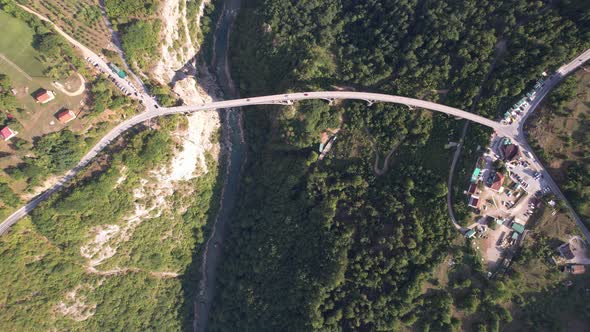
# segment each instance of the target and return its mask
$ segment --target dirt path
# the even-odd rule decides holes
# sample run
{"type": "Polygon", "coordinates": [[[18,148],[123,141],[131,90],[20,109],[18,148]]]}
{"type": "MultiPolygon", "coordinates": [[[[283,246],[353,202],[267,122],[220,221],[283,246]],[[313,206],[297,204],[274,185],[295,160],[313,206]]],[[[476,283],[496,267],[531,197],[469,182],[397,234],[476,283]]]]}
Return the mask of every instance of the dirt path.
{"type": "Polygon", "coordinates": [[[72,97],[80,95],[85,91],[85,81],[84,77],[80,74],[76,73],[80,81],[80,85],[76,91],[72,92],[68,91],[61,83],[57,82],[58,81],[52,83],[56,88],[66,95],[72,97]]]}

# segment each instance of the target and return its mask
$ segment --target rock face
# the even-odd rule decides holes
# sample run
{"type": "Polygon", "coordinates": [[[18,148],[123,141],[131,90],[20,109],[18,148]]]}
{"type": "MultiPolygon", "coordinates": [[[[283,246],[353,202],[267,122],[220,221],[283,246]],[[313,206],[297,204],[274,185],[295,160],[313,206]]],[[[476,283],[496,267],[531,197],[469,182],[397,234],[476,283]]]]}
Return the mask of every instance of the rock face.
{"type": "Polygon", "coordinates": [[[194,26],[200,27],[200,23],[205,7],[209,2],[209,0],[202,1],[195,17],[187,17],[187,4],[193,1],[187,0],[163,0],[161,7],[161,18],[163,23],[161,40],[162,42],[160,51],[161,55],[159,61],[155,64],[152,75],[159,83],[164,84],[174,83],[173,90],[187,103],[198,103],[209,102],[213,99],[197,82],[194,77],[196,71],[193,64],[193,60],[197,54],[200,48],[197,40],[192,40],[191,35],[197,35],[192,34],[189,27],[194,26]]]}
{"type": "MultiPolygon", "coordinates": [[[[207,93],[207,91],[216,91],[213,81],[204,72],[201,76],[200,83],[195,79],[196,71],[194,58],[201,48],[197,41],[190,38],[197,33],[191,33],[189,26],[200,28],[200,22],[206,6],[211,0],[203,0],[200,4],[195,17],[187,17],[187,4],[196,0],[163,0],[161,7],[161,18],[163,23],[162,34],[161,56],[151,75],[162,84],[173,84],[173,91],[187,104],[198,104],[211,102],[216,97],[207,93]]],[[[219,155],[219,143],[211,140],[211,136],[218,131],[220,124],[218,113],[213,110],[193,114],[188,116],[188,127],[186,131],[176,133],[182,141],[182,150],[178,151],[172,163],[171,177],[176,180],[188,180],[198,175],[199,172],[207,172],[207,166],[205,162],[205,154],[210,153],[215,159],[219,155]]]]}

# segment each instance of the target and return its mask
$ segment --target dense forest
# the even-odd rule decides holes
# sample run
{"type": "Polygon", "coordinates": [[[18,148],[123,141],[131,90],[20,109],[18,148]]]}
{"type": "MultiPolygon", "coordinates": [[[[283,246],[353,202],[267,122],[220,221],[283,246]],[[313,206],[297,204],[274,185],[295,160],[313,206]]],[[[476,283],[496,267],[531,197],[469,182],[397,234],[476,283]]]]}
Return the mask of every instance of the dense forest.
{"type": "MultiPolygon", "coordinates": [[[[459,234],[451,227],[445,205],[450,152],[443,147],[450,141],[458,139],[462,123],[442,115],[395,106],[344,102],[330,106],[316,101],[291,107],[265,108],[266,112],[244,112],[250,154],[245,168],[241,195],[227,242],[211,324],[212,331],[240,330],[273,331],[343,330],[390,331],[412,326],[420,330],[454,330],[464,323],[455,318],[473,315],[465,329],[497,331],[501,325],[513,320],[505,308],[519,290],[519,276],[515,273],[503,282],[488,282],[481,267],[474,272],[472,287],[462,278],[454,290],[425,290],[424,283],[447,254],[458,250],[450,241],[459,234]],[[321,132],[340,128],[334,147],[325,160],[317,160],[321,132]],[[375,157],[387,153],[393,156],[384,175],[375,173],[375,157]]],[[[558,2],[446,0],[442,1],[244,0],[232,45],[232,70],[243,95],[260,95],[295,90],[342,88],[382,92],[434,100],[496,119],[543,71],[550,72],[590,45],[589,4],[573,1],[558,2]]],[[[472,125],[466,144],[465,167],[473,165],[476,147],[485,147],[489,132],[472,125]]],[[[535,317],[548,314],[542,310],[526,311],[528,327],[548,327],[535,317]]],[[[479,260],[473,253],[467,255],[471,267],[479,260]]]]}

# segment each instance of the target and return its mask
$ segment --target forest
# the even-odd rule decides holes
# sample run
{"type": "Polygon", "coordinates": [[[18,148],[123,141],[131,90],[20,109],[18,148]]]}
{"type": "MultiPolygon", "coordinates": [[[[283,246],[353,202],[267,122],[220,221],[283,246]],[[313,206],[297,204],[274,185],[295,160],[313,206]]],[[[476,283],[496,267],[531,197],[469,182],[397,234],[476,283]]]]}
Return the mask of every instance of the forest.
{"type": "Polygon", "coordinates": [[[145,1],[137,0],[105,0],[105,9],[111,21],[120,34],[122,47],[129,60],[130,65],[135,66],[140,69],[146,71],[157,54],[157,47],[159,43],[159,35],[161,26],[161,22],[157,16],[157,11],[159,2],[154,0],[145,1]]]}
{"type": "MultiPolygon", "coordinates": [[[[459,137],[463,123],[438,114],[389,105],[372,105],[343,102],[332,106],[311,101],[293,107],[265,107],[266,112],[244,112],[249,150],[240,195],[225,249],[211,324],[212,331],[241,330],[272,331],[346,330],[389,331],[411,327],[421,330],[458,330],[498,331],[503,324],[515,324],[507,307],[520,293],[517,273],[498,283],[487,282],[483,268],[474,268],[472,280],[458,280],[455,290],[444,287],[424,288],[447,253],[466,258],[465,266],[478,266],[478,258],[468,248],[450,244],[459,234],[451,227],[445,202],[451,153],[443,146],[459,137]],[[339,128],[335,145],[325,160],[318,160],[320,133],[339,128]],[[384,174],[375,173],[375,157],[386,153],[393,156],[384,174]],[[463,321],[456,317],[472,317],[463,321]]],[[[232,44],[232,74],[244,96],[318,89],[350,89],[388,93],[436,101],[496,119],[544,71],[550,72],[590,45],[590,5],[574,1],[557,2],[448,0],[440,1],[244,0],[232,44]]],[[[478,147],[483,148],[490,132],[471,125],[459,174],[473,165],[478,147]]],[[[522,299],[516,302],[524,308],[531,328],[547,313],[529,306],[522,299]]]]}
{"type": "MultiPolygon", "coordinates": [[[[198,276],[193,265],[194,258],[200,256],[200,244],[204,241],[207,227],[217,206],[217,162],[211,156],[207,157],[208,173],[193,179],[176,183],[175,188],[150,215],[144,216],[133,228],[129,221],[139,205],[149,207],[155,203],[152,188],[143,186],[172,159],[175,143],[170,131],[183,126],[183,117],[158,118],[159,131],[138,127],[124,135],[119,144],[113,144],[65,187],[39,206],[0,238],[0,284],[11,286],[0,289],[0,319],[4,330],[65,330],[86,331],[115,330],[138,331],[142,330],[169,331],[182,330],[186,316],[191,314],[194,293],[188,296],[187,283],[198,284],[198,276]],[[107,250],[114,249],[114,253],[103,258],[101,264],[91,263],[101,255],[84,256],[88,251],[92,254],[94,238],[106,229],[122,230],[105,243],[107,250]],[[137,190],[146,192],[146,197],[137,196],[137,190]]],[[[4,186],[0,183],[0,199],[11,199],[4,186]]],[[[44,142],[38,147],[49,148],[44,142]]],[[[160,182],[153,185],[157,189],[160,182]]]]}

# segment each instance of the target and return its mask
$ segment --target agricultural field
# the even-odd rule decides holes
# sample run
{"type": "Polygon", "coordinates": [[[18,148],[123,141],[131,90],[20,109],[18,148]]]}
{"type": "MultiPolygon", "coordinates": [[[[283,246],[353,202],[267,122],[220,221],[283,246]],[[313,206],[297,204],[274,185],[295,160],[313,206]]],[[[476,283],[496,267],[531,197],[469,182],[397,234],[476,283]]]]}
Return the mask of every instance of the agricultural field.
{"type": "Polygon", "coordinates": [[[24,0],[20,2],[30,7],[36,11],[47,17],[69,34],[90,48],[97,52],[103,49],[109,49],[110,41],[110,34],[101,13],[98,0],[71,0],[55,1],[33,0],[24,0]]]}
{"type": "Polygon", "coordinates": [[[590,150],[590,70],[581,69],[573,76],[567,79],[550,95],[541,109],[527,124],[528,134],[537,153],[543,160],[548,169],[564,191],[564,193],[572,203],[578,212],[586,221],[590,220],[590,150]]]}

